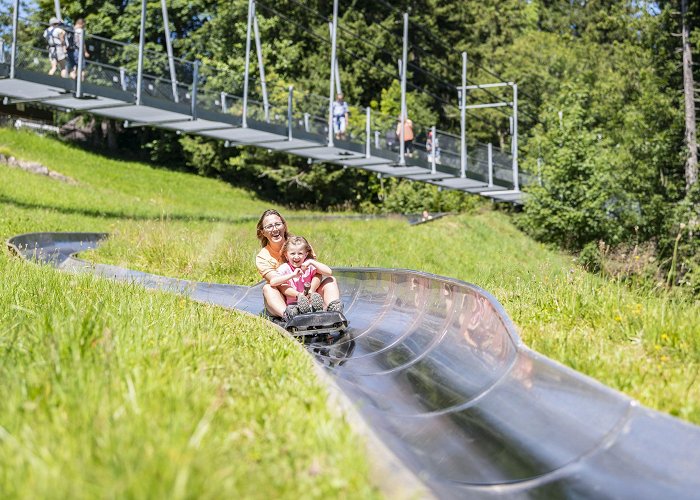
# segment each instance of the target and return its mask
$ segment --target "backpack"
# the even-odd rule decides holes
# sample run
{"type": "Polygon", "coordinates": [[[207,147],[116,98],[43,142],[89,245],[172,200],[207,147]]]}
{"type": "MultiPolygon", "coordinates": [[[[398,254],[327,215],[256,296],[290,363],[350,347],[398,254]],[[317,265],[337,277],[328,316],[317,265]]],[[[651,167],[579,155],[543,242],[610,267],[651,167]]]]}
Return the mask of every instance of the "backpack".
{"type": "Polygon", "coordinates": [[[43,36],[47,43],[49,47],[54,47],[55,45],[55,41],[53,36],[53,32],[55,28],[51,26],[44,31],[43,36]]]}
{"type": "Polygon", "coordinates": [[[73,50],[76,48],[75,41],[75,34],[74,30],[66,26],[60,26],[64,29],[65,35],[65,42],[68,50],[73,50]]]}

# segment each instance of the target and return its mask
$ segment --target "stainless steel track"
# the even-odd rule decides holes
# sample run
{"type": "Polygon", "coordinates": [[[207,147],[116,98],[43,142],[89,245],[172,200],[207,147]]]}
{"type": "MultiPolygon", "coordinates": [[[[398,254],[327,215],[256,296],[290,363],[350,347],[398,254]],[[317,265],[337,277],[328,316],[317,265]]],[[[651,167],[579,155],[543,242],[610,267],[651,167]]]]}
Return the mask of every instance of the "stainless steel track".
{"type": "MultiPolygon", "coordinates": [[[[336,271],[351,326],[347,334],[332,345],[311,344],[308,351],[325,367],[387,446],[440,498],[627,498],[660,499],[700,498],[700,428],[641,406],[622,394],[538,354],[523,345],[501,305],[484,290],[464,282],[425,273],[396,269],[346,269],[336,271]]],[[[75,253],[94,247],[107,235],[92,233],[36,233],[17,236],[7,241],[10,248],[25,259],[48,263],[66,271],[87,272],[185,294],[196,300],[258,314],[262,307],[261,284],[252,287],[199,283],[162,277],[111,266],[90,264],[73,257],[75,253]]]]}

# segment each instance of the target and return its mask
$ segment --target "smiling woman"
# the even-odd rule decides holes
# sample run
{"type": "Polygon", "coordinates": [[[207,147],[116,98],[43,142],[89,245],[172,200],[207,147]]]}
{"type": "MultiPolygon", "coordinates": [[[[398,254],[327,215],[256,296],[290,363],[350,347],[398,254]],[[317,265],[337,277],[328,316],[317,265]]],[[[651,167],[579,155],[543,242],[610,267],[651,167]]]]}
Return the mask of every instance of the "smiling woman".
{"type": "MultiPolygon", "coordinates": [[[[261,216],[257,224],[257,237],[262,247],[256,256],[255,263],[260,274],[267,282],[262,289],[267,313],[271,316],[284,317],[287,304],[282,290],[290,285],[284,284],[274,287],[269,283],[272,279],[279,276],[277,269],[284,261],[282,249],[289,235],[286,219],[276,210],[268,208],[261,216]]],[[[328,308],[342,312],[342,304],[339,299],[339,291],[336,279],[332,276],[326,276],[322,279],[317,291],[323,298],[324,305],[328,308]]],[[[316,258],[315,253],[312,249],[311,257],[316,258]]]]}

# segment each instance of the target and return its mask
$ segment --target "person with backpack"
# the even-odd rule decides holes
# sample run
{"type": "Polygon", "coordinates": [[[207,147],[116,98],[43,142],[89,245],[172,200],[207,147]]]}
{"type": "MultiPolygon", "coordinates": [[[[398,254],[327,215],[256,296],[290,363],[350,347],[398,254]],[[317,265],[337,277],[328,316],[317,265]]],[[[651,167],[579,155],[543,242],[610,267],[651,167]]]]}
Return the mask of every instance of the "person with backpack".
{"type": "MultiPolygon", "coordinates": [[[[72,79],[76,79],[77,75],[77,68],[79,60],[79,50],[84,34],[85,21],[82,17],[76,20],[73,30],[66,30],[67,62],[67,69],[72,79]]],[[[87,58],[90,56],[85,45],[83,45],[84,57],[87,58]]]]}
{"type": "Polygon", "coordinates": [[[47,42],[49,51],[49,58],[51,65],[48,75],[54,75],[56,70],[60,68],[60,74],[63,78],[67,77],[66,62],[67,57],[66,32],[61,26],[61,20],[56,17],[52,17],[49,22],[49,27],[44,31],[43,36],[47,42]]]}

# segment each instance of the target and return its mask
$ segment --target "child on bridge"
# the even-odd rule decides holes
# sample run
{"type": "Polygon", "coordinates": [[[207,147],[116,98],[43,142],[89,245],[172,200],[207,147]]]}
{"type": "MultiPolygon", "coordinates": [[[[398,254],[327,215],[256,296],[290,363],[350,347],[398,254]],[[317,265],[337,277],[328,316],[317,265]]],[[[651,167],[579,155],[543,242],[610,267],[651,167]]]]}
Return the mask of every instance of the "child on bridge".
{"type": "Polygon", "coordinates": [[[273,277],[270,281],[270,285],[276,287],[285,283],[289,285],[282,290],[286,298],[287,307],[284,314],[284,319],[288,320],[299,314],[312,312],[323,311],[324,303],[321,295],[316,292],[321,282],[321,275],[332,276],[332,268],[310,257],[312,252],[311,246],[305,238],[300,236],[288,236],[281,253],[287,261],[277,268],[278,276],[273,277]]]}

